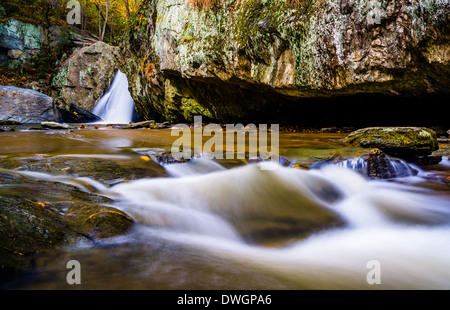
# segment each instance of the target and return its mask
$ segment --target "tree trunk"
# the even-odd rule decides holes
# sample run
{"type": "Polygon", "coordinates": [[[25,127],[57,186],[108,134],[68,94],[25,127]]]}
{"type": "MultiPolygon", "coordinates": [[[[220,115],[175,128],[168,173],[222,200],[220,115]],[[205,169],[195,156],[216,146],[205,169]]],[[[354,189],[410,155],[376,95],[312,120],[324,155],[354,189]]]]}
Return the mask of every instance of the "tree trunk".
{"type": "Polygon", "coordinates": [[[103,41],[106,29],[107,22],[108,18],[109,9],[108,4],[108,0],[105,0],[105,8],[106,6],[105,18],[103,26],[102,36],[101,37],[101,41],[103,41]]]}
{"type": "Polygon", "coordinates": [[[98,2],[97,10],[98,8],[98,19],[99,35],[99,40],[102,41],[103,41],[101,29],[101,4],[100,0],[98,2]]]}
{"type": "Polygon", "coordinates": [[[130,18],[130,11],[129,2],[128,0],[124,0],[125,7],[126,9],[126,13],[127,19],[129,22],[130,18]]]}

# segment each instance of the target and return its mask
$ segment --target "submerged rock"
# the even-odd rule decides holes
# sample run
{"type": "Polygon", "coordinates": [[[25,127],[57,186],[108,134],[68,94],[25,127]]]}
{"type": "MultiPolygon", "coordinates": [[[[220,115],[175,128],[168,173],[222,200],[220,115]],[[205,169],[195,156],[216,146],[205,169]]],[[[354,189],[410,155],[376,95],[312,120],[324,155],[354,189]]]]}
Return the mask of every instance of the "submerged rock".
{"type": "Polygon", "coordinates": [[[109,199],[92,193],[82,192],[74,186],[51,180],[46,181],[24,175],[20,173],[1,169],[0,174],[0,183],[7,185],[0,188],[0,278],[13,276],[31,267],[31,261],[33,257],[43,251],[47,251],[71,244],[80,239],[89,240],[94,242],[123,234],[135,223],[126,213],[105,205],[113,202],[109,199]]]}
{"type": "Polygon", "coordinates": [[[389,155],[403,158],[412,159],[420,155],[424,156],[429,155],[434,151],[438,150],[439,148],[436,135],[434,131],[428,128],[408,127],[372,127],[358,130],[350,133],[343,141],[354,145],[366,148],[377,148],[389,155]]]}
{"type": "Polygon", "coordinates": [[[20,123],[24,123],[38,124],[42,122],[57,122],[61,121],[60,113],[56,107],[52,98],[48,96],[33,90],[26,89],[10,86],[0,86],[0,120],[5,121],[12,121],[20,123]]]}

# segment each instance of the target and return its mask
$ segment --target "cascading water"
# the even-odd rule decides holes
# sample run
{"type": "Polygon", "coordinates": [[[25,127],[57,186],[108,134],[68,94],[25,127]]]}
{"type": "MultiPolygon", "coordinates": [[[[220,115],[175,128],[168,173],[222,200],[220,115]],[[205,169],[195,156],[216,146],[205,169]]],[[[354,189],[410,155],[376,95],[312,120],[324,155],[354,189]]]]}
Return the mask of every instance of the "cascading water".
{"type": "Polygon", "coordinates": [[[333,166],[307,171],[281,167],[271,171],[261,170],[258,164],[238,168],[219,170],[205,161],[205,168],[200,162],[186,170],[186,174],[176,178],[144,179],[117,185],[111,188],[109,193],[114,195],[118,205],[142,225],[138,236],[157,234],[158,238],[196,249],[202,255],[189,258],[202,260],[206,255],[211,260],[220,260],[221,264],[229,265],[282,279],[297,288],[371,288],[366,281],[367,262],[377,260],[383,268],[381,288],[450,288],[450,253],[447,248],[450,241],[450,212],[448,200],[433,196],[425,190],[418,192],[405,185],[379,181],[370,181],[352,170],[333,166]],[[310,232],[301,238],[273,247],[266,247],[257,241],[261,234],[273,237],[275,232],[288,235],[293,232],[302,235],[306,230],[310,232]]]}
{"type": "Polygon", "coordinates": [[[103,120],[99,123],[123,124],[131,122],[133,118],[134,108],[134,102],[128,90],[128,81],[126,75],[119,70],[118,70],[107,93],[98,101],[92,112],[94,114],[98,116],[103,120]]]}
{"type": "MultiPolygon", "coordinates": [[[[415,176],[420,170],[419,168],[410,164],[404,160],[397,158],[393,158],[387,155],[383,157],[383,163],[385,171],[382,178],[398,178],[415,176]]],[[[373,177],[374,171],[369,171],[368,157],[357,157],[341,161],[332,165],[350,169],[355,171],[361,174],[366,176],[373,177]]],[[[375,163],[375,166],[381,167],[380,163],[375,163]]]]}
{"type": "MultiPolygon", "coordinates": [[[[152,168],[136,179],[120,183],[107,183],[116,185],[104,186],[102,178],[71,175],[56,175],[39,172],[17,170],[8,174],[67,184],[85,193],[110,197],[102,202],[124,211],[137,222],[126,234],[114,238],[92,242],[84,240],[36,260],[36,271],[18,285],[27,288],[66,288],[67,259],[76,259],[82,264],[82,289],[324,289],[448,289],[450,285],[450,209],[448,189],[438,190],[416,184],[426,180],[421,174],[389,180],[371,179],[361,172],[366,170],[368,164],[360,157],[338,164],[327,163],[315,169],[305,170],[279,166],[272,170],[261,170],[260,163],[224,165],[202,158],[174,164],[161,164],[154,155],[162,153],[160,136],[150,131],[135,131],[131,133],[120,131],[79,131],[72,146],[102,148],[101,154],[95,152],[83,155],[136,165],[137,170],[127,170],[131,174],[148,165],[152,168]],[[366,280],[369,272],[368,262],[377,261],[381,267],[381,284],[372,285],[366,280]],[[157,141],[149,148],[141,146],[147,140],[157,141]],[[95,134],[95,141],[86,138],[88,133],[95,134]],[[128,140],[133,134],[138,137],[133,144],[128,140]],[[114,154],[104,154],[104,146],[114,154]],[[156,168],[165,173],[153,175],[156,168]],[[81,146],[81,137],[87,139],[81,146]],[[150,162],[146,154],[155,159],[150,162]]],[[[448,172],[449,162],[446,158],[440,167],[448,172]]],[[[67,135],[73,132],[56,132],[51,135],[67,135]]],[[[10,185],[1,185],[0,190],[7,191],[10,185]]],[[[55,141],[71,141],[65,137],[55,141]]]]}

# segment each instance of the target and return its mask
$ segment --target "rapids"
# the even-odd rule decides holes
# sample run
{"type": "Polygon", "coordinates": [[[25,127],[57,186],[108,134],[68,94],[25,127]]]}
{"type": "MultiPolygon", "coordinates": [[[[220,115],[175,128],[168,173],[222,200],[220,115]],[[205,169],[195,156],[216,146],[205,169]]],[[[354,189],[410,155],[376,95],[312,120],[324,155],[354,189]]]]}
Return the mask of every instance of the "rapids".
{"type": "Polygon", "coordinates": [[[375,260],[381,264],[381,288],[430,288],[447,289],[450,284],[450,225],[450,214],[449,201],[441,197],[436,197],[426,190],[413,190],[409,185],[389,184],[385,182],[368,181],[354,171],[338,167],[326,167],[320,170],[307,171],[282,167],[270,171],[261,170],[257,164],[228,170],[170,179],[146,179],[115,185],[110,192],[117,195],[118,205],[146,228],[158,233],[161,238],[197,248],[200,252],[228,263],[256,269],[260,272],[284,279],[301,288],[371,288],[366,279],[368,261],[375,260]],[[241,231],[250,228],[258,218],[263,224],[276,227],[281,222],[285,225],[291,225],[289,233],[299,225],[310,225],[319,219],[326,218],[321,224],[333,221],[333,213],[345,223],[312,233],[303,239],[293,238],[287,242],[268,247],[242,237],[241,231]]]}
{"type": "MultiPolygon", "coordinates": [[[[271,170],[261,170],[261,163],[235,164],[201,158],[178,164],[159,165],[150,157],[165,151],[174,140],[164,131],[105,130],[29,132],[5,133],[1,139],[11,147],[4,148],[3,163],[10,158],[14,173],[31,178],[70,184],[87,193],[106,196],[112,199],[111,206],[124,211],[136,221],[136,225],[125,235],[95,243],[84,242],[39,255],[34,262],[34,270],[19,281],[6,285],[10,288],[59,289],[72,288],[66,283],[67,260],[79,260],[82,270],[82,289],[371,289],[450,289],[450,196],[446,185],[434,186],[429,182],[441,174],[448,179],[448,162],[447,158],[433,170],[420,170],[417,175],[387,180],[370,180],[364,174],[364,167],[358,156],[343,165],[324,164],[315,169],[298,169],[279,165],[271,170]],[[91,175],[79,168],[76,173],[64,174],[58,163],[69,163],[68,159],[81,162],[117,162],[116,178],[137,166],[142,172],[133,178],[112,180],[102,178],[102,174],[91,175]],[[379,262],[379,284],[369,284],[373,261],[379,262]],[[54,168],[46,172],[34,170],[47,165],[54,168]],[[17,168],[14,157],[26,164],[17,168]],[[48,148],[43,150],[39,139],[44,139],[48,148]],[[45,160],[46,165],[31,164],[45,160]],[[22,146],[13,141],[24,141],[22,146]]],[[[311,158],[312,149],[344,152],[348,149],[340,143],[339,136],[282,134],[280,141],[282,155],[298,161],[311,158]]]]}

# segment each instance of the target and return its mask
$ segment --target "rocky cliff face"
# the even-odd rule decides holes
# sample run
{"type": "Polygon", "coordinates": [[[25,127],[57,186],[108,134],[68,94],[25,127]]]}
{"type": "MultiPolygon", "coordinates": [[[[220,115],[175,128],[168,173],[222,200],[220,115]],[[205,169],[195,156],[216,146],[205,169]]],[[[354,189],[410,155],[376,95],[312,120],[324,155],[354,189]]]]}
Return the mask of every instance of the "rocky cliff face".
{"type": "Polygon", "coordinates": [[[405,0],[366,1],[362,0],[322,0],[302,1],[300,5],[288,5],[285,1],[269,0],[224,0],[211,9],[190,8],[183,0],[145,0],[140,12],[145,18],[139,19],[123,41],[121,50],[127,60],[122,70],[126,72],[139,114],[151,118],[160,117],[172,121],[192,120],[193,116],[199,114],[211,119],[221,121],[240,120],[277,113],[295,106],[302,106],[306,98],[322,98],[364,94],[373,94],[399,98],[431,94],[448,94],[450,83],[450,25],[449,18],[450,8],[447,1],[405,0]]]}
{"type": "Polygon", "coordinates": [[[55,25],[48,27],[44,27],[40,25],[24,22],[12,18],[0,23],[0,66],[6,66],[10,68],[18,68],[24,65],[33,65],[35,58],[42,55],[44,46],[50,50],[54,50],[74,39],[77,35],[74,29],[55,25]]]}

